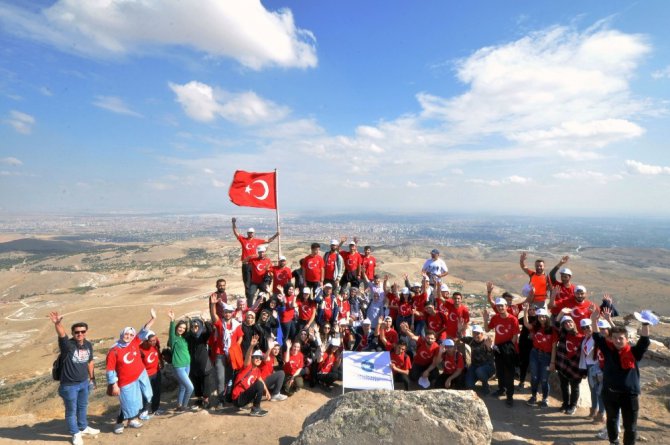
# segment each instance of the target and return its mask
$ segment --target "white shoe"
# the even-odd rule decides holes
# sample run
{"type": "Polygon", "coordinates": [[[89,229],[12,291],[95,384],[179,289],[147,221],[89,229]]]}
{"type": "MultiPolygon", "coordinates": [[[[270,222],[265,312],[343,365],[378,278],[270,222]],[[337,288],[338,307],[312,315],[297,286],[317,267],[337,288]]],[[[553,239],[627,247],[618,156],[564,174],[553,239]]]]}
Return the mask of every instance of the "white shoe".
{"type": "Polygon", "coordinates": [[[136,419],[135,419],[128,421],[128,426],[131,428],[140,428],[144,425],[141,422],[136,419]]]}
{"type": "Polygon", "coordinates": [[[150,420],[151,416],[149,415],[148,411],[144,411],[139,415],[139,419],[143,421],[145,421],[150,420]]]}
{"type": "Polygon", "coordinates": [[[86,435],[97,435],[101,432],[99,431],[101,430],[93,428],[89,426],[88,425],[85,429],[80,432],[81,434],[86,435]]]}
{"type": "Polygon", "coordinates": [[[289,398],[287,396],[280,393],[271,397],[271,401],[283,401],[289,398]]]}
{"type": "Polygon", "coordinates": [[[74,434],[72,438],[72,444],[75,445],[83,445],[84,443],[81,432],[80,433],[74,434]]]}
{"type": "Polygon", "coordinates": [[[122,434],[124,431],[124,424],[122,423],[116,423],[113,430],[114,434],[122,434]]]}

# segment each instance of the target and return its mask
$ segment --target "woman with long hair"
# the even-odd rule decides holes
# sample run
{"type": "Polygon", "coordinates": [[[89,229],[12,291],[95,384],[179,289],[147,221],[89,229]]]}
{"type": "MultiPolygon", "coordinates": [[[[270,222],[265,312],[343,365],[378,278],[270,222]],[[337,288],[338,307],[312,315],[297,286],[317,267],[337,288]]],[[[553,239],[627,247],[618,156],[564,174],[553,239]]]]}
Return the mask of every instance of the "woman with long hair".
{"type": "Polygon", "coordinates": [[[577,330],[574,320],[568,315],[562,315],[560,322],[560,329],[558,335],[558,340],[552,351],[552,355],[550,367],[550,372],[556,370],[558,371],[560,381],[562,397],[562,404],[560,410],[569,415],[573,415],[576,411],[576,407],[579,397],[579,386],[583,376],[582,372],[579,368],[580,348],[583,339],[583,335],[577,330]]]}
{"type": "Polygon", "coordinates": [[[188,329],[187,321],[181,320],[175,324],[175,317],[172,309],[167,312],[170,319],[169,336],[169,341],[168,343],[172,350],[172,363],[177,379],[179,383],[179,387],[176,411],[181,412],[186,411],[191,396],[194,390],[194,386],[189,377],[191,360],[185,335],[188,329]]]}

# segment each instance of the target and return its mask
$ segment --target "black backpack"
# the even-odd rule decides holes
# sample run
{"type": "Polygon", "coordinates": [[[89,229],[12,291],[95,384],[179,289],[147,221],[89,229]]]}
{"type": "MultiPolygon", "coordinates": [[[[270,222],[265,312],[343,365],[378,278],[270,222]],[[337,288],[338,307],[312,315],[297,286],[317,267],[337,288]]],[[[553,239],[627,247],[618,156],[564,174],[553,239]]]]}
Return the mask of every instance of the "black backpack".
{"type": "Polygon", "coordinates": [[[60,381],[62,372],[63,365],[62,354],[59,353],[59,354],[55,361],[53,362],[52,367],[52,376],[53,380],[58,381],[60,381]]]}
{"type": "Polygon", "coordinates": [[[169,347],[167,347],[163,349],[162,348],[161,355],[163,359],[166,363],[172,364],[172,349],[169,347]]]}

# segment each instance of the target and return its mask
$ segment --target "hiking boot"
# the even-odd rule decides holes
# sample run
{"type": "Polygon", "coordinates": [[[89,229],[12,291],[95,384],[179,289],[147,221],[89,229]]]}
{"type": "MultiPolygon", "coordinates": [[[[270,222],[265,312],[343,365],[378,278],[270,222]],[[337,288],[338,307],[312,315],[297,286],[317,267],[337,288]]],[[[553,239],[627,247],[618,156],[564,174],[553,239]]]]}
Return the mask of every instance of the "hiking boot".
{"type": "Polygon", "coordinates": [[[268,413],[268,411],[264,410],[259,407],[253,407],[250,412],[250,416],[255,417],[263,417],[267,415],[268,413]]]}
{"type": "Polygon", "coordinates": [[[536,396],[532,396],[531,399],[530,397],[526,403],[529,406],[534,406],[537,402],[536,396]]]}

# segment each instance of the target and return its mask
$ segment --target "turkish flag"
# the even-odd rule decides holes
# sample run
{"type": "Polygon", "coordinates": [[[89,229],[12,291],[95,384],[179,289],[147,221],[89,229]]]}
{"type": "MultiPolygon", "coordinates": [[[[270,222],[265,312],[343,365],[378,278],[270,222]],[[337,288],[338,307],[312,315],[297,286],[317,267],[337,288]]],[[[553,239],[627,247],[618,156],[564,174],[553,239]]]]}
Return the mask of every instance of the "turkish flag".
{"type": "Polygon", "coordinates": [[[237,170],[234,175],[229,191],[230,201],[239,206],[253,207],[273,209],[277,209],[276,196],[276,172],[258,173],[260,172],[249,172],[237,170]]]}

